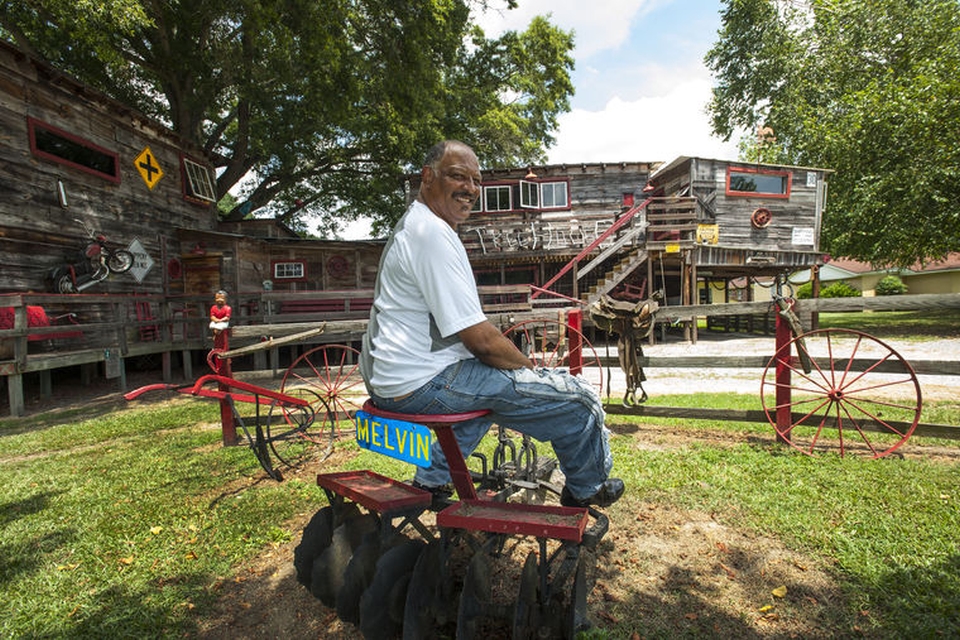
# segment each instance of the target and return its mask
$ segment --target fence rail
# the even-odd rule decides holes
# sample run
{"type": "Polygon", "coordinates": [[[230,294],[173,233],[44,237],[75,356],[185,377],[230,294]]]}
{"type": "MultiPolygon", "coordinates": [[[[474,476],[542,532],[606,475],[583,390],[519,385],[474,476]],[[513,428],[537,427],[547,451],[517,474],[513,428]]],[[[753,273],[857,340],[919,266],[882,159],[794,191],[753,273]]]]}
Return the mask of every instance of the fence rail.
{"type": "MultiPolygon", "coordinates": [[[[124,358],[161,354],[164,381],[172,380],[172,353],[210,349],[207,312],[212,301],[208,296],[117,296],[82,294],[0,294],[0,376],[6,381],[11,415],[24,415],[23,374],[40,372],[42,395],[52,394],[49,371],[67,366],[95,367],[103,364],[106,377],[118,377],[121,390],[125,390],[124,358]],[[38,325],[31,321],[31,311],[41,310],[46,321],[38,325]]],[[[309,339],[309,343],[355,342],[364,329],[372,291],[274,292],[234,293],[229,301],[234,310],[232,334],[236,340],[258,340],[263,337],[279,337],[312,329],[325,322],[324,332],[309,339]],[[296,313],[281,313],[280,305],[300,304],[296,313]],[[318,310],[304,311],[303,305],[315,300],[318,310]],[[342,314],[330,310],[331,301],[342,306],[342,314]]],[[[960,294],[804,300],[798,302],[800,315],[823,311],[906,310],[960,308],[960,294]]],[[[564,309],[545,309],[530,304],[529,288],[522,286],[480,287],[491,320],[503,329],[523,320],[557,318],[564,309]],[[522,304],[513,307],[514,300],[522,299],[522,304]]],[[[740,303],[662,307],[657,316],[658,323],[706,317],[769,312],[771,302],[740,303]]],[[[643,367],[738,368],[763,368],[769,358],[732,356],[724,358],[643,358],[643,367]]],[[[919,375],[960,375],[960,363],[947,361],[911,362],[919,375]]],[[[189,358],[183,357],[184,378],[192,378],[189,358]]],[[[569,307],[573,301],[558,300],[569,307]]]]}

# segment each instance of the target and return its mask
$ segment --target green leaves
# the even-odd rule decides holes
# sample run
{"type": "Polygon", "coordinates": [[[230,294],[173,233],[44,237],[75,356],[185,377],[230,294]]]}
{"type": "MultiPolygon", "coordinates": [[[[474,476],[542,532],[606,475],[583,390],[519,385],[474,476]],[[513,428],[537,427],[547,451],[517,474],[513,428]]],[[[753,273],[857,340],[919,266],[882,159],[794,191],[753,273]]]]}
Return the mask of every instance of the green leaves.
{"type": "Polygon", "coordinates": [[[716,131],[729,137],[736,129],[754,130],[761,125],[773,128],[781,153],[777,161],[834,169],[822,238],[825,250],[880,265],[909,265],[919,260],[934,259],[960,248],[960,195],[956,175],[960,162],[960,151],[952,142],[960,133],[960,82],[953,71],[960,62],[960,7],[955,0],[934,0],[927,2],[816,0],[805,11],[768,0],[727,0],[721,37],[706,59],[718,79],[710,109],[716,131]]]}
{"type": "Polygon", "coordinates": [[[237,2],[158,0],[152,3],[123,0],[97,3],[97,11],[79,12],[72,0],[43,0],[30,8],[0,0],[5,11],[0,28],[63,70],[164,122],[218,158],[218,195],[222,197],[241,180],[256,176],[239,197],[230,215],[241,217],[250,211],[279,218],[296,228],[307,214],[320,214],[322,228],[330,229],[358,215],[370,215],[385,225],[403,212],[402,174],[418,167],[424,150],[443,137],[459,138],[475,146],[484,166],[525,163],[541,159],[557,125],[557,116],[570,108],[573,37],[537,17],[525,33],[510,32],[490,41],[469,21],[474,0],[241,0],[237,2]]]}

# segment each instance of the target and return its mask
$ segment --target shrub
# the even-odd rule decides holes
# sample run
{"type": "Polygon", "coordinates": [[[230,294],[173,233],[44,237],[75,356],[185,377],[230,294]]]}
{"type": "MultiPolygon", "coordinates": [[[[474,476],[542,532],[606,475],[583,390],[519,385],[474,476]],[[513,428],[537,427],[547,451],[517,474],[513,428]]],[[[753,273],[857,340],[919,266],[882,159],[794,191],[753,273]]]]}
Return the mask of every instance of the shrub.
{"type": "Polygon", "coordinates": [[[838,281],[821,288],[820,295],[821,298],[832,298],[855,297],[861,296],[861,291],[844,281],[838,281]]]}
{"type": "Polygon", "coordinates": [[[795,293],[795,299],[811,299],[813,287],[812,282],[807,282],[796,288],[795,293]]]}
{"type": "Polygon", "coordinates": [[[900,295],[906,294],[909,289],[899,276],[893,275],[887,275],[878,281],[876,285],[875,290],[877,296],[900,295]]]}

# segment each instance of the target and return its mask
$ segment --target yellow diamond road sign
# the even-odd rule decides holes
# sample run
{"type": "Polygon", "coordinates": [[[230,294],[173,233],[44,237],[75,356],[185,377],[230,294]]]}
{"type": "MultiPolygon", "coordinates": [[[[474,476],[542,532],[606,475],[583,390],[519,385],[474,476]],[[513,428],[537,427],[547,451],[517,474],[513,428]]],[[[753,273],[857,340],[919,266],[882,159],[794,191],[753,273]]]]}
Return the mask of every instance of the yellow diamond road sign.
{"type": "Polygon", "coordinates": [[[164,174],[150,148],[147,146],[135,160],[135,165],[142,178],[151,191],[164,174]]]}

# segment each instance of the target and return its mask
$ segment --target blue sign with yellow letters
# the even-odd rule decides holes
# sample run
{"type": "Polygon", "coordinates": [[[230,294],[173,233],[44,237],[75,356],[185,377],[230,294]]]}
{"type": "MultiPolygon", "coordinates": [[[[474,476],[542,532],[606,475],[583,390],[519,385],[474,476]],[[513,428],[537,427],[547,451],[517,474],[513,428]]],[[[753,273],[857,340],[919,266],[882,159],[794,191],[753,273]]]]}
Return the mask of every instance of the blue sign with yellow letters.
{"type": "Polygon", "coordinates": [[[422,467],[430,467],[430,452],[433,434],[429,428],[420,424],[375,416],[363,411],[358,411],[355,416],[356,432],[356,439],[360,447],[422,467]]]}

